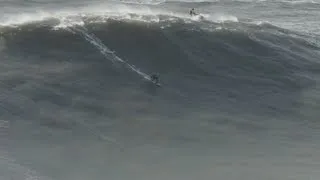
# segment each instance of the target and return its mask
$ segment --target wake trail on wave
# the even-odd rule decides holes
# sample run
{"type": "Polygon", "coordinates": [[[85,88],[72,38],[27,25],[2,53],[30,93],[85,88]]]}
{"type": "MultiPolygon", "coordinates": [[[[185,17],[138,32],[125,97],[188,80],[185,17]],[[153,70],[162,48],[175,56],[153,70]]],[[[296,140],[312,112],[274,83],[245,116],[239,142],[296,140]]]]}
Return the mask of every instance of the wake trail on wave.
{"type": "Polygon", "coordinates": [[[126,61],[121,58],[115,54],[115,51],[110,50],[107,46],[103,44],[101,40],[93,34],[91,32],[91,35],[87,29],[88,28],[82,27],[77,26],[75,27],[68,27],[68,30],[72,32],[80,35],[86,39],[84,40],[86,40],[97,48],[101,53],[105,57],[114,63],[117,62],[121,62],[134,72],[136,73],[145,79],[151,81],[149,75],[141,71],[133,65],[130,64],[126,61]]]}
{"type": "MultiPolygon", "coordinates": [[[[118,62],[122,63],[125,65],[134,72],[136,73],[145,79],[149,81],[152,81],[149,75],[141,71],[133,65],[122,59],[114,53],[116,52],[111,50],[107,47],[107,46],[103,44],[101,40],[93,34],[90,34],[88,29],[82,26],[71,26],[66,28],[73,33],[78,34],[85,38],[88,42],[95,46],[101,53],[103,55],[113,63],[118,62]]],[[[166,91],[170,91],[172,93],[176,94],[176,96],[179,96],[186,97],[186,95],[180,93],[179,91],[171,89],[166,91]]],[[[103,136],[102,136],[98,134],[99,136],[105,140],[115,143],[118,143],[115,139],[103,136]]],[[[94,134],[95,131],[91,129],[88,130],[91,130],[94,134]]]]}

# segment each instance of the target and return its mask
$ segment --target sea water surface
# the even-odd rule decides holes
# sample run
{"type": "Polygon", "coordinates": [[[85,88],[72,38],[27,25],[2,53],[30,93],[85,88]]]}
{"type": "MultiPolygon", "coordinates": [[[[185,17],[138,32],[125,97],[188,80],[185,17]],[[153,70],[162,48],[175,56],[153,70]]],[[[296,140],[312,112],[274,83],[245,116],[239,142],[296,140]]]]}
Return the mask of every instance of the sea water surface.
{"type": "Polygon", "coordinates": [[[183,1],[147,0],[104,1],[60,0],[0,0],[0,180],[7,180],[220,180],[318,180],[320,176],[320,58],[320,0],[187,0],[183,1]],[[158,87],[148,80],[151,73],[159,73],[162,86],[158,87]],[[189,11],[192,7],[201,16],[190,16],[189,11]]]}

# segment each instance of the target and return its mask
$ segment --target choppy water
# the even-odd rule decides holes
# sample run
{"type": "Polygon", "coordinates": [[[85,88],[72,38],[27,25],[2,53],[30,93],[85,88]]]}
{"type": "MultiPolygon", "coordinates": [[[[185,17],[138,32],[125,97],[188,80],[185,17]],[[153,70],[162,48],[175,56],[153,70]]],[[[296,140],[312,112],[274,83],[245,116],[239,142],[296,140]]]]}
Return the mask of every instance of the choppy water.
{"type": "Polygon", "coordinates": [[[0,1],[0,8],[0,155],[0,179],[9,180],[51,179],[56,180],[81,180],[124,179],[154,180],[175,179],[284,180],[320,179],[320,132],[319,119],[320,115],[319,64],[320,45],[319,40],[320,2],[316,1],[129,1],[0,1]],[[150,73],[160,73],[162,87],[158,87],[148,81],[150,73]],[[193,6],[204,18],[189,16],[188,12],[193,6]]]}

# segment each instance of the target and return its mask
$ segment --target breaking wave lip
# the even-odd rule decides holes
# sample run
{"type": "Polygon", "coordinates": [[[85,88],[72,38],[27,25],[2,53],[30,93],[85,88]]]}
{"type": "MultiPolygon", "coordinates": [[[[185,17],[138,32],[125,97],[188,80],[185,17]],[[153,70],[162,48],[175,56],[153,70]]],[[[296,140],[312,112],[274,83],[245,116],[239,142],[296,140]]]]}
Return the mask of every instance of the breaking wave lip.
{"type": "Polygon", "coordinates": [[[310,4],[308,3],[314,4],[318,4],[320,3],[313,0],[282,0],[278,1],[270,0],[229,0],[232,1],[237,2],[252,3],[266,2],[275,3],[273,2],[279,3],[283,3],[298,4],[302,4],[306,3],[310,4]]]}
{"type": "Polygon", "coordinates": [[[283,3],[296,4],[320,4],[320,2],[317,2],[313,0],[281,0],[283,1],[279,1],[283,3]]]}
{"type": "Polygon", "coordinates": [[[104,5],[100,6],[95,5],[90,7],[78,8],[71,8],[59,10],[36,11],[34,12],[23,12],[19,14],[14,13],[10,14],[6,14],[2,17],[0,17],[0,26],[17,26],[30,23],[48,20],[49,19],[58,19],[61,23],[63,27],[64,21],[71,21],[76,24],[79,24],[83,18],[90,18],[98,22],[104,22],[109,19],[122,20],[135,21],[156,23],[166,21],[173,21],[173,22],[182,20],[186,22],[199,21],[205,21],[219,23],[223,22],[228,21],[238,22],[238,18],[234,16],[230,15],[218,14],[199,14],[205,19],[201,19],[198,15],[193,17],[188,14],[176,12],[165,11],[160,9],[156,9],[144,6],[129,6],[122,4],[110,4],[107,9],[103,9],[104,5]]]}
{"type": "Polygon", "coordinates": [[[143,1],[139,0],[120,0],[121,3],[134,4],[141,4],[156,5],[168,3],[205,3],[218,2],[221,0],[141,0],[143,1]]]}
{"type": "MultiPolygon", "coordinates": [[[[145,1],[137,0],[120,0],[121,3],[129,4],[133,4],[148,5],[158,5],[166,2],[166,0],[143,0],[145,1]]],[[[118,2],[120,1],[114,0],[112,1],[116,2],[118,2]]]]}

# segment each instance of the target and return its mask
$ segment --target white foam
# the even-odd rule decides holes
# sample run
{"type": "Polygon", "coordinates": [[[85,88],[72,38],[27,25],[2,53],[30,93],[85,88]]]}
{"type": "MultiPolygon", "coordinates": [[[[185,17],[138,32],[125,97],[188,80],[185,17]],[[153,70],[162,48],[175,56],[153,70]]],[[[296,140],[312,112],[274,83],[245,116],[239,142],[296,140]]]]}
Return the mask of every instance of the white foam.
{"type": "Polygon", "coordinates": [[[181,2],[194,3],[209,2],[216,2],[220,0],[166,0],[163,2],[181,2]]]}
{"type": "Polygon", "coordinates": [[[239,22],[237,17],[236,16],[221,14],[217,14],[207,17],[209,19],[214,22],[220,23],[227,22],[239,22]]]}
{"type": "Polygon", "coordinates": [[[26,12],[26,13],[13,14],[9,14],[5,15],[0,18],[0,26],[14,26],[22,24],[24,24],[37,21],[42,21],[48,18],[52,17],[52,14],[48,12],[38,11],[37,12],[31,13],[26,12]]]}
{"type": "Polygon", "coordinates": [[[320,2],[317,2],[313,0],[283,0],[282,2],[293,4],[301,4],[308,3],[315,4],[319,4],[320,2]]]}
{"type": "MultiPolygon", "coordinates": [[[[145,4],[152,5],[156,5],[166,2],[165,0],[120,0],[120,2],[128,4],[145,4]]],[[[115,2],[119,2],[118,0],[114,0],[115,2]]]]}
{"type": "Polygon", "coordinates": [[[247,23],[256,25],[260,26],[267,25],[271,25],[273,24],[268,21],[257,20],[259,21],[255,21],[247,22],[247,23]]]}
{"type": "MultiPolygon", "coordinates": [[[[33,22],[42,21],[50,18],[54,18],[60,20],[60,24],[57,26],[58,28],[65,27],[69,25],[79,25],[83,24],[83,18],[90,18],[94,22],[104,22],[111,18],[112,19],[123,20],[136,21],[157,23],[161,21],[174,21],[178,19],[183,19],[186,21],[201,21],[202,19],[197,16],[193,17],[186,13],[172,12],[157,8],[152,8],[147,6],[139,5],[116,4],[110,3],[101,3],[99,4],[94,4],[89,6],[77,7],[67,7],[63,9],[55,10],[40,11],[30,12],[30,10],[27,12],[21,12],[17,14],[12,13],[6,14],[2,17],[0,17],[0,26],[12,26],[24,24],[33,22]]],[[[238,20],[236,17],[228,15],[219,15],[201,14],[207,21],[220,22],[229,21],[233,21],[237,22],[238,20]]]]}
{"type": "Polygon", "coordinates": [[[254,2],[264,2],[269,0],[234,0],[232,1],[239,2],[249,3],[254,2]]]}
{"type": "Polygon", "coordinates": [[[64,17],[60,18],[60,24],[59,24],[53,27],[55,28],[52,28],[56,30],[60,29],[64,29],[71,26],[77,26],[75,25],[83,26],[84,24],[83,20],[75,18],[71,18],[64,17]]]}
{"type": "Polygon", "coordinates": [[[195,3],[208,2],[216,2],[220,0],[120,0],[120,2],[131,4],[144,4],[157,5],[162,3],[171,2],[182,2],[193,3],[197,2],[195,3]]]}

